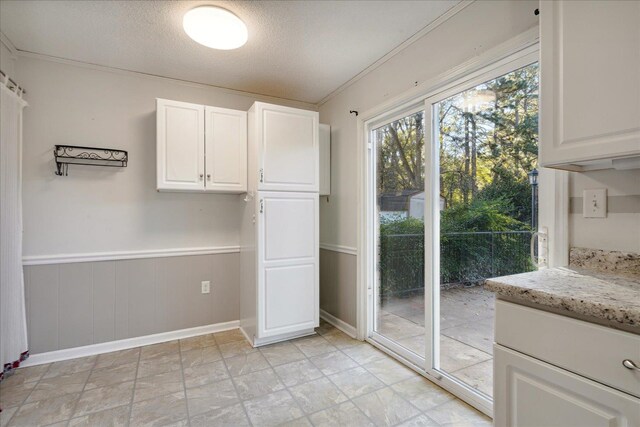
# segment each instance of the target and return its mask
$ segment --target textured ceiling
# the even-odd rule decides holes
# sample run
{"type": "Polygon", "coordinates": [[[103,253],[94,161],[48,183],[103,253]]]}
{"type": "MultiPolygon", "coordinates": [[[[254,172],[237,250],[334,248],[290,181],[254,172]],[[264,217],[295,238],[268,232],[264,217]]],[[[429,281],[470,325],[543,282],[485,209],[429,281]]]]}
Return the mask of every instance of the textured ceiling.
{"type": "Polygon", "coordinates": [[[434,1],[106,1],[26,1],[1,0],[0,5],[0,31],[20,50],[84,62],[185,80],[278,97],[316,103],[399,45],[457,3],[458,0],[434,1]],[[201,4],[212,4],[227,8],[244,20],[249,29],[249,41],[244,47],[232,51],[216,51],[200,45],[190,39],[182,30],[182,16],[188,9],[201,4]]]}

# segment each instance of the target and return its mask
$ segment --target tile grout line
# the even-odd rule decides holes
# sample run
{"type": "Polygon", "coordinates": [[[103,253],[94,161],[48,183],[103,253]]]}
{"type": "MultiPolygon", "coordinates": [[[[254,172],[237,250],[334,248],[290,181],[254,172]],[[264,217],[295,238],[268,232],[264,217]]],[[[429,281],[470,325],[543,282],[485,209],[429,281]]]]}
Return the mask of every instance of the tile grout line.
{"type": "MultiPolygon", "coordinates": [[[[249,416],[248,412],[244,404],[244,402],[240,397],[240,395],[238,391],[237,386],[229,369],[225,358],[220,348],[216,339],[213,333],[216,346],[221,355],[221,359],[226,370],[237,397],[238,397],[239,403],[241,407],[250,426],[253,426],[253,423],[249,416]]],[[[246,342],[246,341],[243,336],[243,341],[246,342]]],[[[211,411],[207,411],[202,414],[206,413],[211,411]]],[[[230,406],[232,405],[227,405],[230,406]]]]}
{"type": "MultiPolygon", "coordinates": [[[[345,403],[349,402],[367,419],[372,422],[374,421],[362,411],[359,406],[336,385],[329,377],[329,375],[327,375],[320,369],[314,364],[310,357],[300,350],[299,347],[292,342],[288,341],[292,343],[305,357],[320,373],[321,377],[314,380],[305,381],[294,385],[290,387],[283,383],[285,387],[291,395],[291,387],[295,387],[313,382],[323,377],[327,379],[331,384],[337,388],[339,392],[343,394],[347,399],[345,401],[331,405],[313,412],[307,414],[303,409],[304,416],[291,421],[294,421],[303,418],[307,418],[311,422],[312,422],[310,418],[313,415],[330,409],[335,408],[345,403]]],[[[312,356],[313,357],[319,356],[330,353],[337,352],[341,353],[349,359],[354,361],[358,367],[364,368],[361,364],[350,357],[339,348],[334,345],[322,335],[316,332],[318,336],[322,338],[335,349],[324,353],[320,353],[316,355],[312,356]]],[[[364,396],[380,390],[380,388],[369,393],[365,393],[356,397],[364,396]]],[[[347,369],[337,372],[330,375],[333,375],[347,371],[351,369],[347,369]]],[[[292,395],[294,399],[297,404],[297,399],[292,395]]],[[[267,363],[271,364],[268,360],[267,358],[267,363]]],[[[297,361],[287,362],[292,363],[297,361]]],[[[335,330],[339,330],[338,329],[334,327],[335,330]]],[[[359,344],[357,344],[352,347],[354,347],[359,344]]],[[[353,369],[358,369],[356,368],[350,368],[353,369]]],[[[285,365],[283,364],[278,366],[285,365]]],[[[377,377],[373,376],[377,379],[377,377]]]]}
{"type": "Polygon", "coordinates": [[[8,426],[13,418],[17,415],[20,410],[26,403],[28,399],[35,390],[38,385],[40,382],[51,368],[52,364],[54,363],[50,363],[45,370],[37,380],[33,381],[35,383],[33,387],[22,401],[22,402],[15,406],[18,408],[16,410],[8,420],[6,425],[8,426]]]}
{"type": "Polygon", "coordinates": [[[134,401],[136,385],[137,385],[139,367],[141,359],[142,351],[142,347],[138,347],[139,351],[138,352],[138,356],[134,378],[133,383],[132,392],[129,404],[129,413],[127,419],[126,425],[130,427],[134,401]]]}
{"type": "MultiPolygon", "coordinates": [[[[391,385],[388,385],[379,378],[374,374],[367,369],[363,364],[352,358],[346,353],[344,352],[344,348],[350,348],[360,344],[358,344],[348,347],[340,348],[336,347],[338,350],[340,352],[347,357],[355,362],[356,364],[383,384],[383,387],[372,391],[368,393],[364,393],[353,398],[347,397],[349,402],[351,402],[354,406],[356,408],[370,421],[375,424],[375,421],[362,410],[354,400],[361,397],[371,395],[387,387],[391,388],[391,385]]],[[[371,345],[365,342],[364,340],[365,345],[371,345]]],[[[408,403],[415,408],[415,406],[411,405],[409,401],[408,403]]],[[[398,395],[398,397],[402,399],[402,397],[398,395]]],[[[370,361],[369,364],[375,361],[370,361]]],[[[330,378],[328,379],[333,383],[330,378]]],[[[352,369],[357,369],[356,367],[352,369]]],[[[423,411],[418,411],[421,413],[423,411]]],[[[398,381],[397,383],[402,382],[398,381]]],[[[359,342],[361,341],[355,340],[359,342]]],[[[391,356],[386,356],[389,357],[391,356]]],[[[336,406],[338,405],[333,405],[336,406]]]]}
{"type": "Polygon", "coordinates": [[[69,417],[66,421],[66,425],[68,426],[70,422],[74,417],[78,405],[86,388],[87,383],[93,372],[97,363],[98,356],[94,356],[95,358],[92,365],[88,375],[80,392],[77,399],[76,400],[72,410],[69,417]]]}
{"type": "Polygon", "coordinates": [[[184,371],[184,366],[182,356],[182,341],[178,339],[178,351],[180,367],[180,374],[182,379],[183,391],[185,401],[187,420],[187,425],[189,426],[191,425],[188,400],[186,383],[184,371]]]}
{"type": "MultiPolygon", "coordinates": [[[[316,337],[323,339],[324,343],[332,347],[331,349],[316,354],[310,353],[309,355],[300,349],[298,345],[292,341],[285,341],[293,345],[302,355],[301,359],[295,360],[277,365],[274,365],[269,359],[265,357],[268,367],[242,375],[245,375],[270,369],[274,373],[277,380],[289,394],[292,398],[294,403],[302,410],[302,416],[294,419],[293,421],[305,419],[310,422],[310,417],[317,413],[332,409],[346,403],[350,403],[368,420],[373,421],[353,400],[374,394],[384,389],[389,388],[401,400],[418,411],[417,415],[401,422],[407,421],[419,417],[421,413],[431,420],[435,421],[427,413],[414,405],[396,392],[393,388],[393,386],[409,379],[407,378],[387,384],[379,378],[364,365],[372,363],[376,361],[375,359],[362,364],[344,351],[362,345],[373,347],[366,343],[362,343],[358,341],[351,345],[344,347],[337,347],[322,334],[316,332],[316,337]],[[315,357],[328,354],[334,352],[339,353],[355,363],[355,367],[347,369],[331,374],[334,375],[354,369],[361,368],[378,380],[383,386],[368,393],[364,393],[351,399],[329,377],[330,375],[325,374],[311,359],[315,357]],[[316,411],[307,413],[300,405],[299,401],[291,391],[293,388],[326,378],[347,400],[323,408],[316,411]],[[289,387],[275,370],[278,366],[304,361],[309,363],[320,373],[320,377],[290,386],[289,387]]],[[[227,362],[227,358],[223,356],[218,343],[214,340],[214,346],[220,353],[221,359],[248,421],[252,425],[254,424],[249,417],[244,403],[250,399],[243,400],[240,397],[236,383],[230,372],[227,362]]],[[[183,351],[181,343],[179,339],[179,347],[178,354],[180,358],[180,364],[185,397],[187,408],[187,421],[190,426],[191,419],[188,406],[187,390],[182,357],[183,351]]],[[[131,423],[132,408],[142,351],[142,347],[138,347],[139,351],[133,388],[129,406],[129,416],[128,423],[131,423]]],[[[81,396],[85,390],[89,379],[96,368],[98,356],[94,361],[84,384],[83,389],[75,403],[71,418],[67,420],[67,425],[72,420],[81,396]]],[[[35,381],[35,384],[29,395],[34,391],[40,382],[52,368],[53,362],[47,368],[43,374],[35,381]]],[[[390,361],[398,363],[391,356],[385,355],[378,360],[389,359],[390,361]]],[[[24,404],[24,402],[17,407],[16,411],[8,421],[9,423],[24,404]]],[[[260,347],[255,349],[264,357],[260,347]]],[[[446,402],[429,409],[434,409],[449,402],[446,402]]],[[[202,413],[205,414],[216,409],[212,409],[202,413]]],[[[415,373],[416,378],[421,376],[417,373],[415,373]]],[[[405,369],[412,371],[408,368],[401,365],[405,369]]],[[[224,405],[225,408],[232,405],[224,405]]],[[[247,353],[243,354],[246,358],[247,353]]],[[[338,330],[334,328],[330,330],[338,330]]],[[[245,340],[237,340],[240,342],[245,340]]]]}

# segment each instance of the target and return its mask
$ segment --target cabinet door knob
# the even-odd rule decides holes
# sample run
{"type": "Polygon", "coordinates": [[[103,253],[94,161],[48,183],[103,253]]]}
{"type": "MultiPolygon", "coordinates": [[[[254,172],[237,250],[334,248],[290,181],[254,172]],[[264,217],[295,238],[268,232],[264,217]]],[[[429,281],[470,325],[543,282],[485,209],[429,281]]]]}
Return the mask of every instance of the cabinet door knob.
{"type": "Polygon", "coordinates": [[[200,181],[201,180],[203,180],[204,174],[199,174],[200,181]]]}
{"type": "Polygon", "coordinates": [[[624,361],[623,359],[622,365],[626,368],[632,370],[636,370],[640,371],[640,369],[632,360],[626,359],[624,361]]]}
{"type": "Polygon", "coordinates": [[[211,179],[211,174],[207,174],[207,180],[210,181],[211,179]]]}

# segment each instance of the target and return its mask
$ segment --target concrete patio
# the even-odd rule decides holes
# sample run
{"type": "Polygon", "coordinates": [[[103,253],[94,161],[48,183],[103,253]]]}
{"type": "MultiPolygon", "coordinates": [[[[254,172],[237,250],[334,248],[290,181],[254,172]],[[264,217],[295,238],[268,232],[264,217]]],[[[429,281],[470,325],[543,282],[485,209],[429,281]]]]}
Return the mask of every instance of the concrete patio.
{"type": "MultiPolygon", "coordinates": [[[[492,347],[494,339],[493,325],[494,321],[494,294],[485,290],[483,286],[467,287],[460,286],[441,290],[440,303],[440,327],[441,331],[440,344],[440,368],[488,396],[492,396],[493,378],[493,352],[492,347]]],[[[377,331],[384,336],[397,342],[404,347],[420,355],[425,355],[425,319],[424,294],[419,294],[410,297],[400,298],[389,298],[383,301],[379,313],[377,331]]]]}

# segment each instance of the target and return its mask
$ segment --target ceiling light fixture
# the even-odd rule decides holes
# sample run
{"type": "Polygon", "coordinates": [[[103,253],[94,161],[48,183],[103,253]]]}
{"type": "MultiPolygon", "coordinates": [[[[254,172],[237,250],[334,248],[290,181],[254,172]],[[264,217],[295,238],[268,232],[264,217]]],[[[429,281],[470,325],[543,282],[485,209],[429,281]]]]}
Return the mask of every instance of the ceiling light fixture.
{"type": "Polygon", "coordinates": [[[186,33],[195,41],[205,46],[216,49],[225,50],[229,50],[238,48],[242,46],[247,42],[248,36],[247,28],[243,21],[231,12],[225,9],[214,6],[200,6],[190,10],[184,15],[183,22],[183,26],[186,33]]]}

